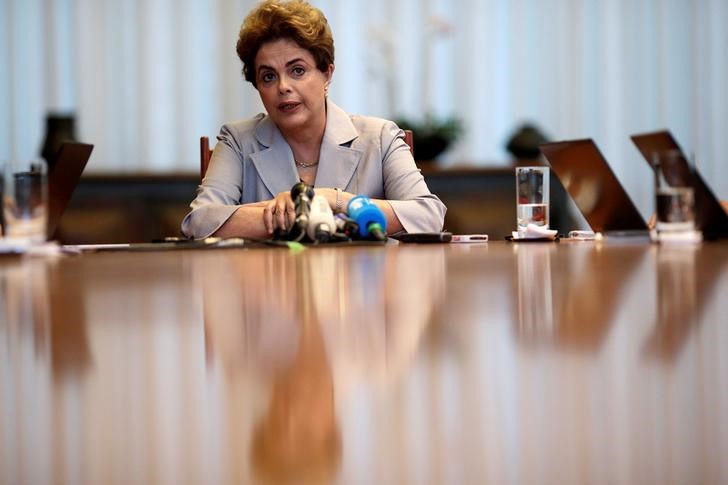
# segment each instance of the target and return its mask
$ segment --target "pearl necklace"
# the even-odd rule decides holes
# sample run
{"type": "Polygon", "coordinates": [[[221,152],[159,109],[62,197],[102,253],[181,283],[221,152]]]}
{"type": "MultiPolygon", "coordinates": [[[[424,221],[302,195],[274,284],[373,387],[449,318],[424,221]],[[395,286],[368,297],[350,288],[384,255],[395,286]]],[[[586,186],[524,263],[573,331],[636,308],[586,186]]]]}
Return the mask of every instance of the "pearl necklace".
{"type": "Polygon", "coordinates": [[[294,161],[295,165],[302,168],[309,168],[317,166],[319,163],[318,161],[314,162],[306,163],[308,162],[302,162],[295,160],[294,161]]]}

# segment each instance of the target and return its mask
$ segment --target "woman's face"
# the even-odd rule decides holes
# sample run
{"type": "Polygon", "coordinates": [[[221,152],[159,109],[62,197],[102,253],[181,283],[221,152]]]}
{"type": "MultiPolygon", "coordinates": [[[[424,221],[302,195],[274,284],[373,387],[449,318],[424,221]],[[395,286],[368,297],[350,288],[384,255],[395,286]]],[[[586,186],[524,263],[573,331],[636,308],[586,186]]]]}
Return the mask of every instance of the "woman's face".
{"type": "Polygon", "coordinates": [[[262,45],[255,58],[257,88],[267,112],[282,132],[289,132],[306,127],[325,126],[325,94],[335,66],[331,65],[325,73],[316,68],[316,63],[311,53],[290,39],[279,39],[262,45]]]}

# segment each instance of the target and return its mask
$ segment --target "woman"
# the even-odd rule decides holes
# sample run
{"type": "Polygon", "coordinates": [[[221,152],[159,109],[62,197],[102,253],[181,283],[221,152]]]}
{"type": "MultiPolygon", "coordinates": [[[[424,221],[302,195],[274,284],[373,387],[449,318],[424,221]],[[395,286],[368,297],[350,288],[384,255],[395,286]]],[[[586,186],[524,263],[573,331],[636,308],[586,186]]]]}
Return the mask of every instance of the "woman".
{"type": "Polygon", "coordinates": [[[334,212],[343,212],[351,198],[359,194],[369,196],[387,217],[387,233],[438,231],[442,229],[446,208],[438,198],[430,192],[415,164],[401,130],[391,121],[348,114],[326,98],[334,70],[334,47],[331,31],[322,12],[302,0],[267,0],[254,9],[243,22],[237,43],[237,53],[243,64],[243,75],[258,91],[267,113],[249,120],[223,124],[207,172],[182,226],[183,232],[190,237],[269,237],[278,228],[289,230],[295,217],[290,188],[300,180],[314,186],[316,194],[325,196],[334,212]]]}

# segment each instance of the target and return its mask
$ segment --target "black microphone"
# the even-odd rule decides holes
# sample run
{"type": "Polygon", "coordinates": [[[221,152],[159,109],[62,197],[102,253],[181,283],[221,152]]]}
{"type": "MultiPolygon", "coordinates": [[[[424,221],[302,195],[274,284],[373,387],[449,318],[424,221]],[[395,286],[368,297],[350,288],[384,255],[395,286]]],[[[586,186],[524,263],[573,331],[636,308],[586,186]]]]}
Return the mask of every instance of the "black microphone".
{"type": "Polygon", "coordinates": [[[312,186],[308,185],[303,182],[299,182],[294,185],[291,190],[291,195],[294,205],[295,216],[294,223],[288,234],[290,240],[299,241],[306,235],[311,206],[311,202],[314,196],[314,190],[312,186]]]}

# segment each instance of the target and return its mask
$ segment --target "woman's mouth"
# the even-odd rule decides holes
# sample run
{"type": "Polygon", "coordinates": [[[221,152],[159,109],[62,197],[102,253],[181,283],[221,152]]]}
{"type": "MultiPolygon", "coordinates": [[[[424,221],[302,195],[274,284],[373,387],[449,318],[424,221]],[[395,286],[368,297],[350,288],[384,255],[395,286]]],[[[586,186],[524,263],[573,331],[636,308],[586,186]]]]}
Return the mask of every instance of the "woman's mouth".
{"type": "Polygon", "coordinates": [[[278,105],[278,109],[285,113],[295,112],[300,105],[300,103],[296,102],[286,102],[278,105]]]}

